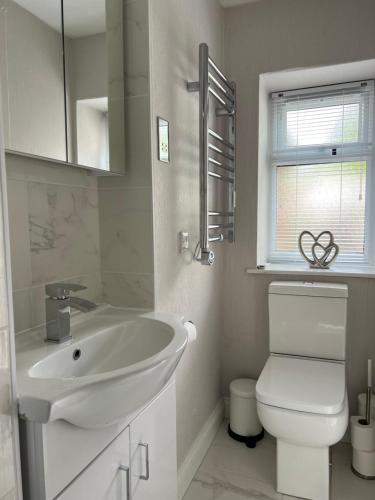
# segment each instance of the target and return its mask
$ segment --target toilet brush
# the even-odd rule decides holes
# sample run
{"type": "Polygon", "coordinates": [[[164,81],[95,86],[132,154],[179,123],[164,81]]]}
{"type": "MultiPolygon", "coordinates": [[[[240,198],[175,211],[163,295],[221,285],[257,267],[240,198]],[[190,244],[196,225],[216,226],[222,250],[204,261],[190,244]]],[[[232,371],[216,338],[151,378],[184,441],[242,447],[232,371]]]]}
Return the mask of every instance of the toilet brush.
{"type": "Polygon", "coordinates": [[[364,479],[375,479],[375,421],[371,419],[371,407],[372,385],[372,362],[369,358],[368,363],[368,369],[365,418],[355,416],[351,418],[351,434],[353,450],[352,471],[358,476],[364,479]]]}
{"type": "Polygon", "coordinates": [[[370,424],[371,416],[371,406],[372,386],[372,361],[370,358],[368,361],[368,382],[367,386],[366,405],[366,424],[368,425],[370,424]]]}
{"type": "Polygon", "coordinates": [[[372,360],[368,358],[367,381],[366,403],[365,412],[365,418],[360,418],[362,419],[358,420],[359,424],[364,425],[370,425],[371,421],[371,408],[372,386],[372,360]]]}

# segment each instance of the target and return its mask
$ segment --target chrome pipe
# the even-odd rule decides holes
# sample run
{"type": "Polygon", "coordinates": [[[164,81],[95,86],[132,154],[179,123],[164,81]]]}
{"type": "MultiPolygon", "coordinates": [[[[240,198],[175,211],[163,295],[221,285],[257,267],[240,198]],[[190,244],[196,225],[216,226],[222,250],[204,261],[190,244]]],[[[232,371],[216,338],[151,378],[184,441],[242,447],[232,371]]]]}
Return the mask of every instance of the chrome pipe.
{"type": "Polygon", "coordinates": [[[220,83],[217,79],[213,74],[209,72],[209,79],[225,96],[233,105],[234,101],[234,97],[232,93],[225,89],[226,88],[222,85],[220,83]]]}
{"type": "Polygon", "coordinates": [[[226,176],[224,176],[215,172],[209,171],[208,170],[208,175],[211,177],[215,178],[215,179],[223,181],[223,182],[234,183],[234,179],[226,176]]]}
{"type": "MultiPolygon", "coordinates": [[[[223,110],[220,107],[220,111],[226,112],[224,113],[230,115],[233,111],[233,97],[227,94],[225,90],[213,79],[211,74],[211,78],[214,84],[215,82],[219,91],[219,92],[211,87],[208,82],[209,91],[224,108],[223,110]],[[220,90],[224,95],[222,96],[219,94],[220,90]]],[[[186,87],[189,92],[195,92],[200,91],[200,81],[196,82],[186,82],[186,87]]]]}
{"type": "Polygon", "coordinates": [[[235,109],[230,110],[232,111],[228,111],[225,109],[221,108],[217,108],[215,113],[217,117],[221,117],[225,116],[226,117],[230,117],[234,115],[235,115],[235,109]]]}
{"type": "Polygon", "coordinates": [[[209,105],[209,97],[208,56],[208,48],[207,44],[200,44],[199,51],[199,70],[200,92],[199,106],[200,116],[200,241],[201,253],[209,252],[208,217],[208,131],[209,105]]]}
{"type": "Polygon", "coordinates": [[[224,110],[230,113],[233,111],[233,107],[231,103],[227,101],[226,97],[223,97],[218,94],[210,85],[208,88],[209,93],[223,106],[224,110]]]}
{"type": "Polygon", "coordinates": [[[220,135],[218,133],[211,129],[209,129],[209,135],[221,142],[224,145],[229,148],[233,150],[235,146],[231,143],[226,140],[220,135]]]}
{"type": "MultiPolygon", "coordinates": [[[[229,120],[230,120],[230,132],[229,130],[230,142],[234,145],[233,152],[233,162],[232,162],[234,170],[233,175],[233,183],[231,187],[230,198],[229,202],[233,209],[233,227],[230,234],[229,241],[233,243],[235,240],[236,216],[236,134],[236,115],[237,114],[233,113],[229,120]]],[[[236,85],[235,82],[231,82],[235,98],[234,106],[234,110],[238,109],[237,108],[236,85]]]]}
{"type": "Polygon", "coordinates": [[[224,165],[220,162],[210,157],[208,159],[209,163],[210,163],[218,167],[219,168],[223,169],[229,172],[234,173],[234,169],[231,167],[224,165]]]}
{"type": "Polygon", "coordinates": [[[217,153],[231,161],[234,161],[234,156],[228,153],[211,143],[209,143],[208,146],[208,148],[217,153]]]}
{"type": "Polygon", "coordinates": [[[209,242],[214,242],[223,241],[224,239],[224,237],[221,233],[220,235],[211,237],[208,238],[209,242]]]}
{"type": "Polygon", "coordinates": [[[209,211],[209,216],[217,216],[230,217],[234,216],[234,213],[232,212],[225,212],[215,211],[211,211],[210,213],[209,211]]]}
{"type": "Polygon", "coordinates": [[[228,80],[224,74],[218,67],[214,61],[209,56],[208,61],[209,65],[210,65],[220,79],[233,94],[235,93],[235,89],[233,87],[233,83],[228,80]]]}
{"type": "Polygon", "coordinates": [[[231,228],[233,227],[233,223],[229,223],[223,224],[225,223],[221,223],[217,224],[211,224],[208,226],[210,230],[215,229],[224,228],[222,229],[231,228]]]}

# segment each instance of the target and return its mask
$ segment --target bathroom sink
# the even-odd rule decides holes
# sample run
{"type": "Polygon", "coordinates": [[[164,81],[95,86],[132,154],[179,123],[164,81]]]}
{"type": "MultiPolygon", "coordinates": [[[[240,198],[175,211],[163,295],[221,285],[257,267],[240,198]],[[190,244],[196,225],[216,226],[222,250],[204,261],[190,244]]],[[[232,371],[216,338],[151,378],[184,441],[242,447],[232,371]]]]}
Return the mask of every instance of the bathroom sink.
{"type": "Polygon", "coordinates": [[[51,344],[44,341],[45,331],[40,328],[18,335],[16,339],[17,365],[17,375],[19,394],[19,412],[22,418],[41,423],[62,419],[82,428],[93,428],[111,425],[120,421],[150,400],[164,387],[174,371],[187,343],[187,332],[180,319],[173,315],[158,313],[146,313],[107,306],[88,314],[81,314],[72,319],[72,340],[63,344],[51,344]]]}

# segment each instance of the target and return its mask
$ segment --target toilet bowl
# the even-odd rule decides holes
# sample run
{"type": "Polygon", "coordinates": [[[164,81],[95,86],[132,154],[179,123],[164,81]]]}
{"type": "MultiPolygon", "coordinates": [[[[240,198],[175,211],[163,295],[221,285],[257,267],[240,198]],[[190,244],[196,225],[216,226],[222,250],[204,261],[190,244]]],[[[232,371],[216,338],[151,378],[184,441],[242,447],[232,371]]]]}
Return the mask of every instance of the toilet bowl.
{"type": "Polygon", "coordinates": [[[329,415],[313,414],[274,407],[257,402],[257,407],[258,415],[268,433],[277,438],[294,445],[321,448],[328,447],[336,443],[342,439],[346,431],[348,424],[348,402],[346,397],[342,411],[335,415],[329,415]]]}
{"type": "Polygon", "coordinates": [[[347,286],[322,283],[272,282],[269,291],[270,339],[270,355],[257,383],[256,393],[258,416],[265,429],[277,439],[277,491],[284,494],[312,500],[329,500],[330,482],[329,447],[341,440],[348,426],[348,403],[345,376],[345,351],[347,286]]]}

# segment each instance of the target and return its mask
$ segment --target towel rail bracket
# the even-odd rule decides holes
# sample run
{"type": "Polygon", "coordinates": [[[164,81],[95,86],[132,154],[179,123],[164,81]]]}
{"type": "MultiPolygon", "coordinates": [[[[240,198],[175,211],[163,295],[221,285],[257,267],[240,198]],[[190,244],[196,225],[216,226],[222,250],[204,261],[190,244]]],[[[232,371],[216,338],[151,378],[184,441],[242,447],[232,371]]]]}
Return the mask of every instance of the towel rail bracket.
{"type": "Polygon", "coordinates": [[[186,85],[188,92],[199,92],[200,88],[200,83],[199,81],[189,82],[190,81],[186,82],[186,85]]]}

